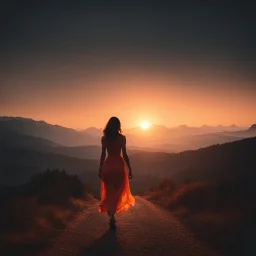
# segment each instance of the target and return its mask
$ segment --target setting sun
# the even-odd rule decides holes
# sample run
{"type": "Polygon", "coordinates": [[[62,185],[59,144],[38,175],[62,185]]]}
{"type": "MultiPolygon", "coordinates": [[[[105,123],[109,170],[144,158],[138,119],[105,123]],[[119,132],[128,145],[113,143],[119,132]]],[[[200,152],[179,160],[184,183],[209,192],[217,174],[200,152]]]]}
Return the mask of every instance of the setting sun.
{"type": "Polygon", "coordinates": [[[150,123],[147,121],[142,121],[140,125],[143,130],[145,130],[149,128],[150,127],[150,123]]]}

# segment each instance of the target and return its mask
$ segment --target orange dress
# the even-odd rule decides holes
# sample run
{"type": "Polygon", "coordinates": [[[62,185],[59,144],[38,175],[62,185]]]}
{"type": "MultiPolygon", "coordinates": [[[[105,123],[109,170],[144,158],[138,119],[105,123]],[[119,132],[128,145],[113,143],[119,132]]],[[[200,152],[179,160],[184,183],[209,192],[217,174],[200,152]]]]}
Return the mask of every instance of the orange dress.
{"type": "Polygon", "coordinates": [[[121,155],[121,151],[123,140],[123,134],[114,140],[110,140],[105,137],[104,143],[106,143],[106,146],[108,155],[103,164],[102,169],[101,178],[102,176],[101,187],[101,200],[99,210],[99,212],[104,212],[108,211],[118,213],[128,210],[130,206],[134,206],[135,200],[130,191],[128,175],[126,169],[125,161],[121,155]]]}

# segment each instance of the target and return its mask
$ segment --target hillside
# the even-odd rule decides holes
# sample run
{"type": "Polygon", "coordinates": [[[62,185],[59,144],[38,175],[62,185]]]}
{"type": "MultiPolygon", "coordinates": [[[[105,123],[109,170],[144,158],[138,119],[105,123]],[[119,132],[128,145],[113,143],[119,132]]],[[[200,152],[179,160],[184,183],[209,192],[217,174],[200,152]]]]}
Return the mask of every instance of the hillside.
{"type": "Polygon", "coordinates": [[[60,145],[48,140],[19,133],[14,131],[8,130],[2,130],[0,133],[0,147],[5,147],[17,149],[23,149],[42,152],[47,153],[51,153],[65,155],[71,157],[86,159],[99,159],[101,151],[101,146],[85,146],[69,147],[60,145]]]}
{"type": "MultiPolygon", "coordinates": [[[[160,177],[171,177],[180,182],[186,179],[190,179],[215,180],[227,178],[233,175],[238,175],[243,174],[245,168],[247,174],[255,165],[256,138],[251,138],[233,142],[192,151],[187,151],[179,153],[145,152],[141,151],[130,151],[130,158],[135,174],[141,176],[146,176],[150,179],[155,176],[160,177]],[[247,166],[251,167],[246,169],[247,166]]],[[[100,153],[100,147],[89,146],[81,147],[64,147],[43,139],[26,136],[12,132],[10,132],[9,137],[0,132],[0,142],[0,173],[1,183],[11,184],[21,183],[27,180],[32,174],[43,171],[48,168],[65,168],[68,173],[75,173],[84,176],[91,171],[95,177],[93,179],[93,184],[95,184],[97,170],[100,153]]],[[[143,187],[147,185],[145,181],[143,187]]]]}
{"type": "Polygon", "coordinates": [[[256,195],[255,178],[256,160],[255,156],[256,148],[256,138],[251,138],[226,144],[213,146],[195,151],[188,151],[173,156],[170,166],[171,174],[156,185],[141,193],[149,200],[166,208],[179,218],[182,223],[199,239],[220,253],[218,255],[228,256],[256,255],[254,234],[256,229],[255,222],[256,210],[255,205],[256,195]]]}
{"type": "MultiPolygon", "coordinates": [[[[130,158],[136,179],[132,183],[133,191],[137,191],[150,185],[162,177],[170,177],[179,182],[183,182],[185,179],[214,181],[226,179],[232,176],[247,175],[252,175],[255,168],[256,137],[220,145],[216,145],[192,151],[188,151],[177,153],[150,152],[142,151],[135,147],[138,150],[129,150],[130,158]]],[[[10,185],[23,183],[27,181],[31,175],[45,170],[51,168],[66,169],[67,173],[77,174],[86,182],[98,189],[98,182],[97,173],[101,148],[97,146],[91,146],[69,147],[60,145],[48,139],[22,134],[23,129],[10,129],[2,124],[10,121],[7,117],[8,119],[0,122],[0,175],[1,183],[10,185]]],[[[200,135],[203,142],[208,143],[212,135],[200,135]]],[[[41,128],[37,129],[37,122],[27,120],[28,124],[32,122],[36,132],[41,131],[41,128]]],[[[250,134],[253,135],[255,128],[253,125],[249,130],[250,134]]],[[[17,119],[10,118],[12,122],[17,119]]],[[[181,127],[181,129],[186,129],[186,127],[181,127]]],[[[162,149],[158,147],[158,152],[162,149]]],[[[51,129],[55,127],[50,125],[51,129]]],[[[79,132],[73,131],[78,134],[79,132]]]]}
{"type": "MultiPolygon", "coordinates": [[[[36,151],[46,153],[52,153],[72,157],[84,159],[92,159],[99,160],[101,152],[101,146],[93,145],[81,146],[77,146],[73,147],[63,146],[46,139],[31,136],[19,133],[14,131],[8,130],[2,130],[0,133],[0,148],[6,147],[16,149],[22,149],[36,151]]],[[[142,151],[142,148],[130,147],[127,150],[129,154],[134,154],[142,151]]],[[[153,149],[147,149],[147,148],[143,151],[153,151],[153,149]]]]}
{"type": "Polygon", "coordinates": [[[40,172],[44,171],[49,168],[54,169],[64,169],[70,174],[79,174],[84,172],[88,174],[90,172],[95,173],[98,167],[98,161],[94,160],[81,159],[77,158],[72,158],[67,156],[56,154],[39,152],[31,150],[22,149],[6,148],[0,147],[0,176],[1,184],[9,184],[7,185],[21,184],[25,182],[33,175],[40,172]]]}
{"type": "Polygon", "coordinates": [[[58,125],[51,125],[43,121],[36,121],[31,119],[16,117],[0,117],[0,132],[8,130],[31,136],[38,137],[49,140],[61,145],[70,146],[93,145],[99,145],[99,140],[93,136],[85,132],[79,132],[75,130],[70,128],[66,128],[58,125]]]}
{"type": "Polygon", "coordinates": [[[256,148],[256,137],[255,137],[224,144],[211,146],[210,147],[192,151],[187,151],[176,154],[143,152],[131,156],[131,161],[135,170],[139,170],[144,173],[157,173],[158,176],[165,177],[170,177],[179,182],[184,181],[184,179],[200,180],[215,181],[232,177],[239,175],[254,175],[256,166],[256,160],[255,156],[256,148]]]}

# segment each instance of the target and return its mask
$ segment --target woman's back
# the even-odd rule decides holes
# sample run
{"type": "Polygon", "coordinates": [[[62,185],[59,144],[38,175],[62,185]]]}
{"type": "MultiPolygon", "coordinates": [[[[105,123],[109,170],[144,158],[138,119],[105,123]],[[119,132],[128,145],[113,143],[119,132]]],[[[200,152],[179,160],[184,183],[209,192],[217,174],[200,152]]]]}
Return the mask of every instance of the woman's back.
{"type": "Polygon", "coordinates": [[[107,151],[108,155],[108,157],[115,156],[119,156],[121,155],[121,151],[124,139],[123,141],[123,138],[124,136],[120,134],[120,135],[116,136],[118,137],[114,139],[110,139],[105,136],[102,139],[106,146],[107,151]]]}

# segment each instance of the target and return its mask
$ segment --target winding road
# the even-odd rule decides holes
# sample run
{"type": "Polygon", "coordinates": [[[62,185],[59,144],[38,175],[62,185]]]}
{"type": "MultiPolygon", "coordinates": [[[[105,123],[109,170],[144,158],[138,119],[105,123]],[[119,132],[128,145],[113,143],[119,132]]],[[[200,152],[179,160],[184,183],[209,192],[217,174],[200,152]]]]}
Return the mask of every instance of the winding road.
{"type": "Polygon", "coordinates": [[[68,227],[64,232],[59,235],[53,246],[40,254],[40,256],[91,256],[100,255],[121,256],[125,255],[134,256],[149,256],[153,255],[170,256],[208,256],[217,255],[196,240],[190,232],[173,216],[167,211],[140,197],[136,197],[136,205],[127,212],[116,215],[117,223],[117,227],[115,231],[108,229],[108,219],[107,214],[102,214],[98,213],[98,203],[95,203],[78,216],[68,227]]]}

